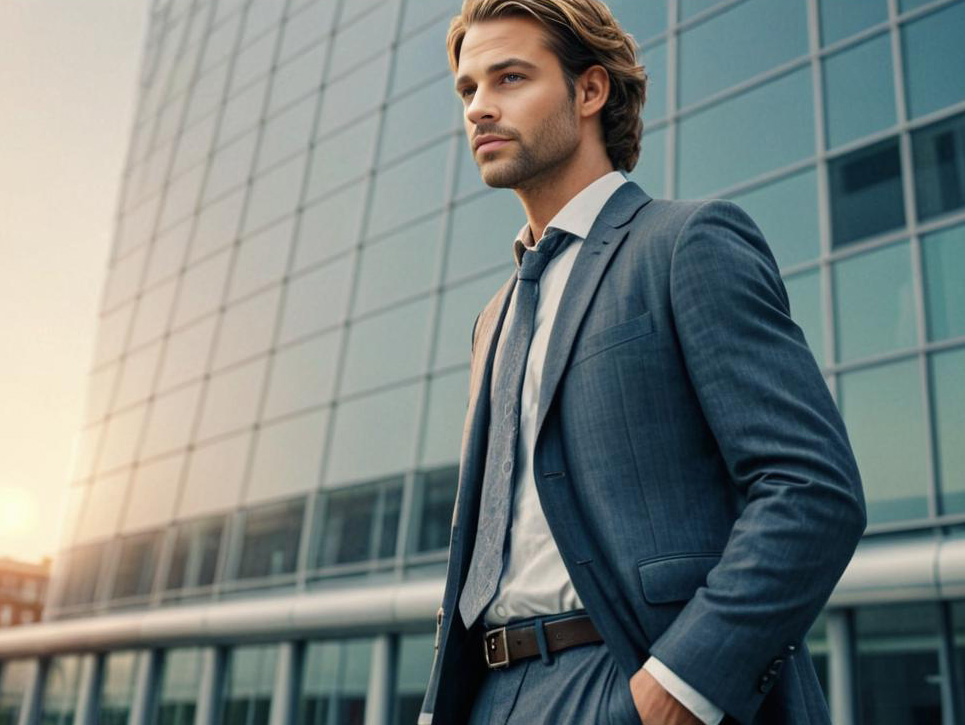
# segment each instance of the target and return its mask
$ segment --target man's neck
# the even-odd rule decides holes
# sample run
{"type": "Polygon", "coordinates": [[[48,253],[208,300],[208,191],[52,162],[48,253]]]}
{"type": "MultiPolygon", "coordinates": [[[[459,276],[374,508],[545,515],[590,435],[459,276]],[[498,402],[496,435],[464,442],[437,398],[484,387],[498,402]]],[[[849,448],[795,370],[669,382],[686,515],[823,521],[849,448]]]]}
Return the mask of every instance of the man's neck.
{"type": "Polygon", "coordinates": [[[515,189],[526,214],[532,236],[532,244],[536,243],[542,236],[547,224],[569,201],[597,179],[615,170],[606,155],[601,159],[588,163],[584,160],[577,160],[564,169],[555,169],[549,178],[534,180],[532,184],[515,189]]]}

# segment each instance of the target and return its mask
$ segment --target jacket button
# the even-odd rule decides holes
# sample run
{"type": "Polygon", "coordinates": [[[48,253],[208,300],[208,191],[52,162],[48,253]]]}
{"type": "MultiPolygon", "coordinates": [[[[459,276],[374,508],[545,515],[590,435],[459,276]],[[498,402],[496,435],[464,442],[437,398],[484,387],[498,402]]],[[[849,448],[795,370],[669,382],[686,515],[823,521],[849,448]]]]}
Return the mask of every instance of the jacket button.
{"type": "Polygon", "coordinates": [[[772,678],[768,675],[764,674],[760,679],[758,688],[760,692],[765,693],[769,692],[772,687],[774,683],[772,678]]]}
{"type": "Polygon", "coordinates": [[[771,663],[768,671],[771,676],[776,676],[780,670],[784,662],[782,658],[779,657],[774,659],[771,663]]]}
{"type": "Polygon", "coordinates": [[[797,650],[797,646],[795,644],[791,643],[786,645],[785,650],[787,653],[792,654],[797,650]]]}

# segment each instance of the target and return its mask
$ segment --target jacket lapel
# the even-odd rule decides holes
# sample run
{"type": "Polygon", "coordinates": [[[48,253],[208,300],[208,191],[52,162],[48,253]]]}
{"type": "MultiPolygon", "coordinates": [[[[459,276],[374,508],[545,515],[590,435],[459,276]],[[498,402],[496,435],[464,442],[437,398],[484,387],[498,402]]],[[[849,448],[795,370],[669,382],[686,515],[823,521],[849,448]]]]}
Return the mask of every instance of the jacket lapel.
{"type": "Polygon", "coordinates": [[[548,342],[538,403],[534,441],[537,446],[546,415],[554,397],[579,329],[596,290],[610,261],[630,230],[626,225],[640,208],[652,200],[636,182],[628,181],[613,193],[596,218],[576,258],[562,295],[548,342]]]}

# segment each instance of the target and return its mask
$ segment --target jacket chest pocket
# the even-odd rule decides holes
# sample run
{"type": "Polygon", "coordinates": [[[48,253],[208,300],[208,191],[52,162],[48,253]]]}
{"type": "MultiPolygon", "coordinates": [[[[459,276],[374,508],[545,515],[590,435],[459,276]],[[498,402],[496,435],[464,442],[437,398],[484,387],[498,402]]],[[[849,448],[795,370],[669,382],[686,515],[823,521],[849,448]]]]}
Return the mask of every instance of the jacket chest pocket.
{"type": "Polygon", "coordinates": [[[641,314],[619,323],[612,325],[583,337],[576,343],[570,368],[574,367],[604,351],[635,339],[652,334],[654,330],[651,312],[649,310],[641,314]]]}

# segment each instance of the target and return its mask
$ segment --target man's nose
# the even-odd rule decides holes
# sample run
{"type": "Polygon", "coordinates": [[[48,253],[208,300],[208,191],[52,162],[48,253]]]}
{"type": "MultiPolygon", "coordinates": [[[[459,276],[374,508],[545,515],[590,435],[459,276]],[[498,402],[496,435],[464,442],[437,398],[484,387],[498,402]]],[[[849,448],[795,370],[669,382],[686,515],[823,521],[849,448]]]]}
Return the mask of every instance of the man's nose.
{"type": "Polygon", "coordinates": [[[490,96],[477,89],[474,93],[466,110],[466,118],[473,123],[476,124],[483,120],[492,121],[498,119],[498,109],[492,101],[490,96]]]}

